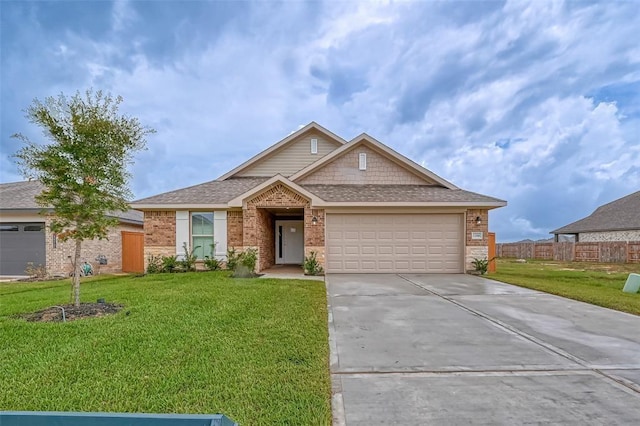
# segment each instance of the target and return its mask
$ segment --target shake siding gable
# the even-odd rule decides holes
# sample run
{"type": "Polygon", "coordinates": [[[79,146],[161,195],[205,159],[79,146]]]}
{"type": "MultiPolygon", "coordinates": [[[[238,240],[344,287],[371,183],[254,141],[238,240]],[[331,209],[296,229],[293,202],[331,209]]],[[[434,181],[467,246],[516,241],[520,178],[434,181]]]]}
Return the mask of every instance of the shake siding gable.
{"type": "Polygon", "coordinates": [[[296,182],[301,185],[310,184],[343,184],[347,182],[351,184],[382,184],[433,185],[438,183],[414,174],[372,149],[362,145],[349,150],[318,170],[296,182]],[[359,156],[362,152],[366,154],[366,170],[359,170],[359,156]]]}
{"type": "Polygon", "coordinates": [[[262,176],[269,177],[279,174],[285,176],[289,176],[318,160],[334,150],[340,146],[340,144],[314,132],[307,132],[296,139],[255,164],[235,174],[234,177],[262,176]],[[311,139],[317,139],[317,154],[311,154],[311,139]]]}

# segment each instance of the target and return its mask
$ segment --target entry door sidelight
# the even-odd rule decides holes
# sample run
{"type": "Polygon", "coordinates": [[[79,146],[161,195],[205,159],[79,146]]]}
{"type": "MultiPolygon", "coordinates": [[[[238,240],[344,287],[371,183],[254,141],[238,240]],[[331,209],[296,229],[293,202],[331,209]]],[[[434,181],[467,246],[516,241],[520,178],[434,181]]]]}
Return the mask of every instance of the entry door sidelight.
{"type": "Polygon", "coordinates": [[[304,221],[288,221],[276,221],[276,264],[302,264],[304,259],[304,221]]]}

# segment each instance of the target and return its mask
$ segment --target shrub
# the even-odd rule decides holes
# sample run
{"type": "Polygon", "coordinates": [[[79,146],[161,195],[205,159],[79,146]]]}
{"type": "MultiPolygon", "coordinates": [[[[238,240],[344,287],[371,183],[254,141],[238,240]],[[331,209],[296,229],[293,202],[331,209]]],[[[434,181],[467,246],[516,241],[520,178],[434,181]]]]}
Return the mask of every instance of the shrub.
{"type": "Polygon", "coordinates": [[[205,256],[204,260],[204,264],[206,269],[212,271],[220,270],[221,268],[220,261],[214,257],[205,256]]]}
{"type": "Polygon", "coordinates": [[[208,270],[213,271],[221,269],[221,265],[219,260],[215,258],[215,250],[216,244],[214,243],[215,244],[211,244],[212,254],[212,256],[205,256],[204,261],[205,268],[208,270]]]}
{"type": "Polygon", "coordinates": [[[239,253],[234,249],[228,250],[227,254],[228,258],[227,263],[227,269],[233,270],[233,277],[240,278],[247,278],[256,276],[255,270],[257,261],[257,249],[249,248],[244,251],[239,253]]]}
{"type": "Polygon", "coordinates": [[[311,251],[309,256],[305,257],[303,266],[305,274],[310,275],[321,275],[323,272],[323,268],[319,263],[317,259],[317,254],[315,251],[311,251]]]}
{"type": "Polygon", "coordinates": [[[238,253],[236,249],[232,247],[227,249],[227,256],[226,269],[233,271],[235,271],[236,266],[238,263],[241,253],[238,253]]]}
{"type": "Polygon", "coordinates": [[[175,255],[171,255],[173,256],[163,256],[162,259],[162,272],[169,273],[176,272],[180,266],[180,262],[177,260],[177,256],[175,255]]]}
{"type": "Polygon", "coordinates": [[[25,274],[32,278],[41,279],[41,278],[45,278],[47,275],[46,268],[41,264],[40,263],[37,267],[33,262],[28,262],[26,267],[25,270],[25,274]]]}
{"type": "Polygon", "coordinates": [[[196,246],[189,250],[186,241],[183,245],[184,254],[183,259],[179,261],[179,265],[185,272],[194,271],[196,270],[196,266],[197,256],[194,251],[202,246],[196,246]]]}
{"type": "Polygon", "coordinates": [[[251,274],[255,274],[255,270],[257,261],[257,250],[253,248],[249,248],[244,251],[240,256],[240,263],[245,267],[246,267],[251,274]]]}
{"type": "Polygon", "coordinates": [[[153,274],[162,272],[163,268],[163,261],[161,257],[150,254],[148,257],[146,272],[149,274],[153,274]]]}
{"type": "Polygon", "coordinates": [[[472,263],[476,271],[480,272],[481,276],[487,273],[488,267],[490,260],[486,259],[480,259],[474,258],[474,259],[472,263]]]}

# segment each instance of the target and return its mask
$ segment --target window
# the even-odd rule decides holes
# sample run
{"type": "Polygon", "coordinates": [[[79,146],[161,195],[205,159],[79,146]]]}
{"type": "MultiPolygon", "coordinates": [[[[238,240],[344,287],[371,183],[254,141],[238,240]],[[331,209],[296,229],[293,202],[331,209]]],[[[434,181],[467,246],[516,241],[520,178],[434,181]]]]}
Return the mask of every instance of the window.
{"type": "Polygon", "coordinates": [[[359,170],[366,170],[367,166],[366,157],[366,153],[360,153],[359,156],[359,170]]]}
{"type": "Polygon", "coordinates": [[[312,138],[311,141],[311,154],[317,154],[318,152],[318,141],[316,138],[312,138]]]}
{"type": "Polygon", "coordinates": [[[193,212],[191,215],[191,225],[192,247],[198,259],[204,259],[205,256],[213,256],[214,231],[213,220],[214,216],[213,212],[193,212]]]}
{"type": "Polygon", "coordinates": [[[3,232],[7,231],[11,232],[15,232],[19,231],[19,229],[18,225],[0,225],[0,231],[3,232]]]}
{"type": "Polygon", "coordinates": [[[27,232],[39,232],[43,230],[43,225],[25,225],[24,227],[24,231],[27,232]]]}

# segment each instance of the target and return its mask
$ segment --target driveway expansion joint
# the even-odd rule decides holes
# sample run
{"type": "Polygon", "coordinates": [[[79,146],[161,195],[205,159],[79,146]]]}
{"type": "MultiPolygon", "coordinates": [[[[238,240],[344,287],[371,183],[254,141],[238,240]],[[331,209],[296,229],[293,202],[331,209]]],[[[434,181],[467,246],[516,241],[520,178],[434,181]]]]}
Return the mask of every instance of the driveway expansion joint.
{"type": "Polygon", "coordinates": [[[582,366],[584,370],[592,371],[604,380],[620,385],[637,393],[640,393],[640,386],[612,375],[605,373],[605,369],[594,368],[586,361],[572,354],[571,354],[556,346],[543,341],[521,330],[482,312],[467,306],[461,302],[449,296],[441,294],[436,291],[416,282],[401,274],[396,275],[411,284],[420,288],[455,305],[464,310],[483,319],[508,332],[513,333],[547,350],[582,366]]]}

